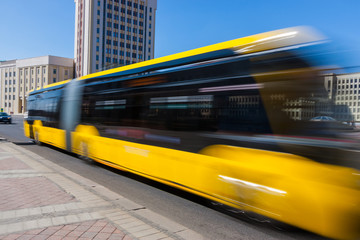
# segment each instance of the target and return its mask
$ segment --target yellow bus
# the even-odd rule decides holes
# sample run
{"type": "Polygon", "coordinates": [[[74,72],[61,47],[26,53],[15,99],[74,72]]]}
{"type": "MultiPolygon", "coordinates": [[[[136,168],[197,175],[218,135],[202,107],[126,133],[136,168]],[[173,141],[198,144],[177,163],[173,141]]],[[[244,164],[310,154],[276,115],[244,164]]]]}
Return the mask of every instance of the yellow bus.
{"type": "Polygon", "coordinates": [[[323,112],[324,103],[331,105],[321,74],[325,67],[320,63],[322,38],[304,28],[291,28],[259,34],[164,57],[92,74],[35,90],[28,94],[28,118],[24,121],[25,135],[39,143],[46,143],[86,157],[103,164],[149,178],[246,212],[251,212],[332,238],[345,239],[359,239],[360,221],[360,175],[355,162],[345,158],[346,152],[359,146],[356,141],[338,137],[353,130],[349,126],[336,122],[311,121],[323,112]]]}

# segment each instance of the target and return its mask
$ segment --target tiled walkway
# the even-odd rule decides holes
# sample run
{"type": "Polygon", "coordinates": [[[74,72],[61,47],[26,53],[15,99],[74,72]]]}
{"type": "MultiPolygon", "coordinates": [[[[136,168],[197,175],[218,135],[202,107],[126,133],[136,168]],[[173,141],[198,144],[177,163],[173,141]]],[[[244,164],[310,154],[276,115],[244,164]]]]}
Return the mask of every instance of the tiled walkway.
{"type": "Polygon", "coordinates": [[[61,167],[21,147],[5,141],[0,141],[0,239],[121,239],[125,240],[134,239],[150,240],[163,239],[202,239],[202,236],[193,231],[139,205],[95,183],[61,167]]]}

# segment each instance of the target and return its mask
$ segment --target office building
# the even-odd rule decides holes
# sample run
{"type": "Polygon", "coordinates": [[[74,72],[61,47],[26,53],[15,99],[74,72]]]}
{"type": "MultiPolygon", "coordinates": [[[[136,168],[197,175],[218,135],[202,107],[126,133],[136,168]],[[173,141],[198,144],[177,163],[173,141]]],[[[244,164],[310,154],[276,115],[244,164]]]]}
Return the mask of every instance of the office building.
{"type": "Polygon", "coordinates": [[[329,98],[333,101],[332,117],[340,121],[353,122],[360,122],[360,73],[336,74],[332,73],[325,76],[325,87],[328,92],[329,98]]]}
{"type": "Polygon", "coordinates": [[[157,0],[75,0],[76,7],[75,18],[75,47],[74,51],[75,63],[75,71],[76,77],[78,77],[103,70],[152,59],[154,55],[155,23],[155,19],[157,4],[157,0]]]}
{"type": "Polygon", "coordinates": [[[49,84],[54,83],[73,78],[74,66],[73,59],[53,56],[41,56],[43,57],[38,57],[0,62],[0,84],[1,88],[0,95],[0,107],[6,112],[13,114],[23,114],[26,110],[26,100],[27,94],[30,90],[45,86],[49,84]]]}

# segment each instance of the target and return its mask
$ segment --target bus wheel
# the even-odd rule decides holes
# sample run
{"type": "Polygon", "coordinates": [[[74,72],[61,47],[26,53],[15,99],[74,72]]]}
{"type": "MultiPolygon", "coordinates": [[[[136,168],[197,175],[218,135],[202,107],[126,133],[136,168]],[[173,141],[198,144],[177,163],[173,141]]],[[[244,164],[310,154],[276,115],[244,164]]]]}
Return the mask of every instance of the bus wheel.
{"type": "Polygon", "coordinates": [[[39,140],[39,133],[36,131],[34,135],[34,142],[37,144],[35,145],[41,146],[42,144],[39,140]]]}
{"type": "Polygon", "coordinates": [[[79,158],[86,161],[90,163],[94,163],[94,161],[89,157],[88,148],[88,144],[84,142],[81,142],[80,145],[80,150],[81,154],[79,154],[79,158]]]}

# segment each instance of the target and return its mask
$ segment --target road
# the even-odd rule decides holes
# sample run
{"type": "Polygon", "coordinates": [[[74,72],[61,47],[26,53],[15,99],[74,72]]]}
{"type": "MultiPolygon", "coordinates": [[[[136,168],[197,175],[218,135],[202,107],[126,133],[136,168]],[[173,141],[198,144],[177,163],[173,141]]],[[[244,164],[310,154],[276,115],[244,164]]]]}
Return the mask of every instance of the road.
{"type": "Polygon", "coordinates": [[[260,223],[231,215],[226,212],[213,209],[211,204],[206,200],[184,192],[137,176],[129,173],[126,173],[80,159],[70,154],[48,146],[39,146],[35,145],[24,136],[23,129],[22,116],[13,116],[13,124],[0,124],[0,136],[25,148],[36,153],[41,156],[84,177],[89,178],[96,182],[125,197],[143,206],[191,229],[203,235],[205,239],[215,240],[264,239],[300,239],[326,239],[319,236],[301,230],[295,229],[279,230],[265,223],[260,223]]]}

